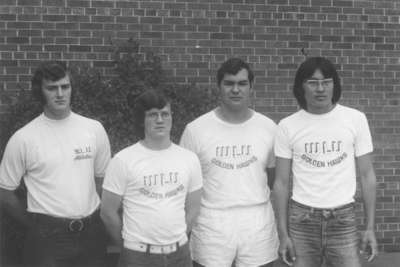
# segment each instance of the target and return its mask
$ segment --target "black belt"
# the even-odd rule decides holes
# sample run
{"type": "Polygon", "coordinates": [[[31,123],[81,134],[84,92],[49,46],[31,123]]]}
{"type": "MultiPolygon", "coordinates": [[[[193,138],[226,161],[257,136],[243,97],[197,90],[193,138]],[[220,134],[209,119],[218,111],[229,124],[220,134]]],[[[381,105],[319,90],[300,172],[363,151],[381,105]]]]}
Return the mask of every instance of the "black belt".
{"type": "Polygon", "coordinates": [[[36,223],[40,224],[44,224],[63,228],[71,232],[78,232],[82,231],[90,225],[100,220],[100,212],[101,211],[97,210],[88,216],[83,218],[75,219],[58,217],[54,217],[49,215],[38,213],[29,213],[31,217],[36,223]]]}

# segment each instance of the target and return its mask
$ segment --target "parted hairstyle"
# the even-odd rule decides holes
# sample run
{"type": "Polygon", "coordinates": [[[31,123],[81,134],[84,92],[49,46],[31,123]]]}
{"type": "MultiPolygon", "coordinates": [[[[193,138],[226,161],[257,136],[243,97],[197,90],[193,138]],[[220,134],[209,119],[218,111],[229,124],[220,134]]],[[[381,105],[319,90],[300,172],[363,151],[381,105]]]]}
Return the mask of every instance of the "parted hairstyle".
{"type": "Polygon", "coordinates": [[[325,79],[332,78],[334,86],[333,90],[332,103],[334,104],[338,102],[341,96],[341,90],[340,79],[336,70],[332,62],[325,58],[321,57],[310,57],[301,64],[298,69],[296,73],[294,82],[293,91],[295,97],[299,105],[302,109],[307,110],[307,105],[306,100],[304,94],[305,94],[303,84],[307,79],[311,78],[316,70],[320,70],[323,75],[325,79]]]}
{"type": "Polygon", "coordinates": [[[246,62],[239,58],[231,58],[224,62],[223,62],[217,72],[217,85],[219,86],[225,75],[226,74],[230,74],[235,75],[242,69],[246,69],[248,72],[248,79],[251,85],[253,84],[254,77],[254,73],[250,67],[246,62]]]}
{"type": "Polygon", "coordinates": [[[160,90],[149,89],[145,91],[137,96],[131,96],[133,95],[128,96],[128,104],[133,107],[134,124],[137,134],[140,139],[144,139],[145,135],[144,122],[145,117],[145,113],[153,108],[160,109],[164,108],[166,105],[171,104],[171,100],[160,90]]]}
{"type": "MultiPolygon", "coordinates": [[[[46,102],[42,90],[42,84],[43,80],[55,81],[59,80],[63,78],[67,75],[69,75],[69,71],[67,69],[65,62],[57,61],[45,61],[40,63],[35,71],[33,76],[31,80],[31,84],[32,94],[35,99],[40,101],[43,105],[47,103],[46,102]]],[[[71,93],[71,99],[72,95],[73,89],[71,93]]]]}

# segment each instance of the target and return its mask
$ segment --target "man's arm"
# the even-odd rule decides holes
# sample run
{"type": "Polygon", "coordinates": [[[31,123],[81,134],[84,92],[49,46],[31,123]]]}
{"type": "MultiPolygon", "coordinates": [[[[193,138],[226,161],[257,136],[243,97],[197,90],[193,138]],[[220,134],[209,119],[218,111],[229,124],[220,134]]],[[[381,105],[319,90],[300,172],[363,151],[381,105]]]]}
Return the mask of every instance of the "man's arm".
{"type": "Polygon", "coordinates": [[[200,202],[202,191],[202,189],[198,189],[198,190],[188,193],[185,203],[185,212],[187,229],[187,233],[190,233],[191,229],[192,229],[193,223],[198,214],[200,207],[200,202]]]}
{"type": "Polygon", "coordinates": [[[268,185],[271,191],[273,190],[273,186],[275,182],[275,168],[268,168],[266,169],[268,180],[268,185]]]}
{"type": "Polygon", "coordinates": [[[376,178],[372,163],[371,157],[370,153],[356,158],[358,167],[360,172],[361,189],[362,191],[364,207],[366,218],[366,229],[362,239],[362,250],[365,251],[368,249],[370,249],[367,256],[368,261],[372,261],[378,254],[378,250],[377,243],[374,231],[375,225],[375,216],[376,194],[376,178]]]}
{"type": "Polygon", "coordinates": [[[275,212],[277,213],[278,225],[278,230],[280,241],[279,253],[283,260],[286,264],[291,266],[295,259],[295,252],[293,244],[291,239],[288,233],[288,205],[290,189],[290,183],[291,159],[276,157],[276,177],[272,193],[273,195],[275,206],[275,212]]]}
{"type": "Polygon", "coordinates": [[[101,198],[102,194],[102,186],[104,179],[104,177],[95,176],[95,183],[97,195],[98,194],[101,198]]]}
{"type": "Polygon", "coordinates": [[[28,216],[26,209],[26,205],[23,204],[16,194],[15,190],[13,191],[2,188],[0,188],[0,202],[1,208],[2,210],[7,212],[9,215],[23,226],[27,228],[31,227],[33,225],[32,224],[29,219],[28,216]]]}
{"type": "Polygon", "coordinates": [[[121,214],[120,210],[122,206],[122,196],[118,195],[104,189],[103,188],[102,197],[100,215],[115,245],[122,248],[122,221],[121,214]]]}

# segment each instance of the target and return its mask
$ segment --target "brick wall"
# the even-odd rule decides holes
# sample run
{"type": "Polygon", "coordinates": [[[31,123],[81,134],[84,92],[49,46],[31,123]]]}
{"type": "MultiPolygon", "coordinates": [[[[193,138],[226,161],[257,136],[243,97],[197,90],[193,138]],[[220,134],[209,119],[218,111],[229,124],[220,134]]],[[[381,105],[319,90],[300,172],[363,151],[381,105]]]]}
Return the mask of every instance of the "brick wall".
{"type": "Polygon", "coordinates": [[[343,98],[341,102],[366,112],[371,126],[375,145],[375,164],[378,181],[377,230],[381,249],[388,251],[400,251],[400,28],[400,0],[394,0],[165,0],[161,1],[61,0],[0,0],[0,112],[6,112],[15,90],[28,89],[32,70],[40,60],[51,59],[67,60],[74,64],[86,64],[100,69],[106,75],[110,73],[112,45],[132,37],[161,56],[168,74],[178,82],[193,82],[203,86],[214,86],[214,73],[219,64],[230,56],[240,56],[252,63],[256,73],[256,95],[254,106],[277,121],[297,109],[290,90],[296,68],[304,59],[304,54],[326,56],[338,65],[343,84],[343,98]]]}

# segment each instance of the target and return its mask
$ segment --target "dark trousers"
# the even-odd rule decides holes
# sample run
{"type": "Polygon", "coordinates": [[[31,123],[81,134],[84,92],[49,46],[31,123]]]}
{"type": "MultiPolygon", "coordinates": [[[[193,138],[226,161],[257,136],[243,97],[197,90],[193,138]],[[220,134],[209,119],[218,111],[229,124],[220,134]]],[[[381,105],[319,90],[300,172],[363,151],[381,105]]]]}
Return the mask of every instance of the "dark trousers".
{"type": "Polygon", "coordinates": [[[104,226],[97,211],[92,215],[80,221],[73,221],[66,219],[61,219],[39,214],[31,214],[33,227],[28,231],[24,246],[24,262],[25,266],[55,267],[83,266],[88,267],[92,266],[95,267],[105,266],[106,244],[107,239],[104,226]]]}

